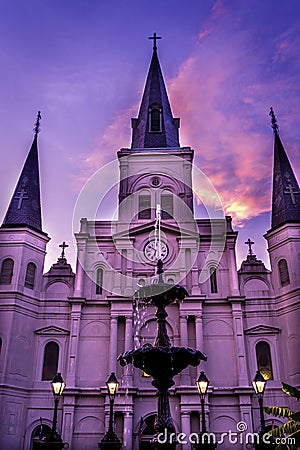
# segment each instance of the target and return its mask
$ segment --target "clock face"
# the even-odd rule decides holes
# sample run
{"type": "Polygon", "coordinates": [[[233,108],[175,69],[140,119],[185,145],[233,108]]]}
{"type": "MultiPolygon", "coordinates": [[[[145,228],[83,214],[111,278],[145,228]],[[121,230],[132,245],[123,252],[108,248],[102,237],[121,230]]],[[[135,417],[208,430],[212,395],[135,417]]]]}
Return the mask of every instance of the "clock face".
{"type": "MultiPolygon", "coordinates": [[[[153,240],[147,243],[144,249],[144,253],[146,258],[150,261],[153,262],[158,260],[159,252],[159,243],[153,240]]],[[[163,242],[160,242],[160,259],[163,260],[167,257],[168,253],[168,249],[167,245],[163,242]]]]}

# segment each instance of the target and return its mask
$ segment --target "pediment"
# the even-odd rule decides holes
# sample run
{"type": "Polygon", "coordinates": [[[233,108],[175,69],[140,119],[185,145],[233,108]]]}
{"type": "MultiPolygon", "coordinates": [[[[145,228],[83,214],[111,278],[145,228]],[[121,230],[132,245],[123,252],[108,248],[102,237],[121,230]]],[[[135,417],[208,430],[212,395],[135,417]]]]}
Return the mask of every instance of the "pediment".
{"type": "Polygon", "coordinates": [[[60,327],[54,326],[46,326],[48,327],[43,327],[36,330],[35,329],[35,333],[39,335],[50,336],[65,336],[70,334],[69,330],[64,329],[60,327]]]}
{"type": "MultiPolygon", "coordinates": [[[[155,227],[155,220],[150,222],[146,223],[134,225],[128,231],[128,224],[124,225],[124,230],[122,230],[122,224],[120,225],[119,230],[113,233],[114,240],[119,239],[130,236],[132,238],[138,235],[146,233],[152,233],[155,227]]],[[[199,238],[199,233],[194,222],[191,222],[190,227],[186,224],[180,226],[176,223],[169,223],[163,222],[161,225],[161,231],[176,234],[177,236],[186,237],[199,238]]]]}
{"type": "Polygon", "coordinates": [[[264,335],[277,334],[281,332],[281,329],[277,327],[268,326],[264,325],[258,325],[245,330],[245,334],[248,335],[264,335]]]}

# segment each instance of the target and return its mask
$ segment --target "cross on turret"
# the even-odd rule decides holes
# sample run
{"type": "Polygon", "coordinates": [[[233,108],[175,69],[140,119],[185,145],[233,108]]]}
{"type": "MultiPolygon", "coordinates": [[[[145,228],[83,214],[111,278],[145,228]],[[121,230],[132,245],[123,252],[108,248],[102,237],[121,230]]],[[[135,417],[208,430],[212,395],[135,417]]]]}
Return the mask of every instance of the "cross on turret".
{"type": "Polygon", "coordinates": [[[155,51],[157,50],[156,41],[159,39],[161,39],[161,37],[158,37],[154,31],[153,36],[149,37],[148,38],[148,39],[153,40],[153,50],[155,51]]]}
{"type": "Polygon", "coordinates": [[[254,243],[254,242],[250,240],[250,238],[248,238],[248,239],[245,243],[244,241],[244,244],[248,245],[249,249],[249,255],[252,256],[253,254],[252,246],[254,243]]]}
{"type": "Polygon", "coordinates": [[[287,182],[287,184],[284,191],[284,194],[286,194],[290,195],[292,204],[295,205],[296,205],[296,201],[295,194],[300,194],[299,190],[293,186],[293,185],[290,179],[288,179],[287,182]]]}
{"type": "Polygon", "coordinates": [[[24,185],[22,185],[21,191],[17,193],[18,194],[14,196],[14,199],[19,199],[17,208],[19,211],[22,207],[22,204],[23,200],[29,199],[28,195],[27,194],[26,186],[24,185]]]}
{"type": "Polygon", "coordinates": [[[65,249],[69,247],[70,246],[66,244],[64,240],[64,242],[58,246],[61,248],[62,248],[61,259],[64,259],[65,257],[65,249]]]}

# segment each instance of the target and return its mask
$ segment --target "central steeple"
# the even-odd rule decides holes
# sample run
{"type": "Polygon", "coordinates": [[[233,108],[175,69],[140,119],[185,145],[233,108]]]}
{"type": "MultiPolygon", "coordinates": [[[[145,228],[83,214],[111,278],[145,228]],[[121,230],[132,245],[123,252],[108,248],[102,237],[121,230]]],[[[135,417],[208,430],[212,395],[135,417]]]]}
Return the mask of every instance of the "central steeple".
{"type": "Polygon", "coordinates": [[[152,58],[139,111],[138,118],[132,119],[132,143],[131,148],[180,148],[178,132],[179,126],[179,119],[173,117],[165,85],[158,58],[156,42],[158,38],[154,32],[154,36],[148,39],[153,39],[154,42],[152,58]]]}

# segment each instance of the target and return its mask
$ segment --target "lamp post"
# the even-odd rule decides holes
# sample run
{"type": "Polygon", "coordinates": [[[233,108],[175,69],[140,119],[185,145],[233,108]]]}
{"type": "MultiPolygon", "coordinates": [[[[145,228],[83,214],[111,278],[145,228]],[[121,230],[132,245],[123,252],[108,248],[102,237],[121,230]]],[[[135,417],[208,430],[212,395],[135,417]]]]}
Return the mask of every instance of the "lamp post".
{"type": "Polygon", "coordinates": [[[263,437],[266,433],[267,434],[264,416],[263,405],[263,398],[267,381],[262,375],[258,369],[252,383],[253,387],[256,394],[258,398],[260,413],[260,424],[259,441],[254,444],[255,450],[267,450],[276,449],[277,445],[273,438],[269,436],[266,443],[263,437]]]}
{"type": "Polygon", "coordinates": [[[263,433],[265,430],[265,422],[263,408],[263,397],[266,385],[266,381],[262,375],[259,370],[258,370],[252,382],[253,387],[258,398],[260,412],[260,416],[261,432],[263,433]]]}
{"type": "Polygon", "coordinates": [[[121,449],[122,444],[114,431],[113,426],[113,409],[115,398],[115,396],[119,386],[119,383],[116,377],[114,372],[112,372],[109,377],[106,383],[109,397],[110,405],[109,423],[108,430],[101,441],[98,445],[100,450],[117,450],[121,449]]]}
{"type": "Polygon", "coordinates": [[[206,426],[205,413],[205,395],[206,395],[209,384],[209,380],[208,379],[203,371],[201,371],[201,372],[198,379],[196,383],[200,397],[201,407],[201,421],[202,427],[201,425],[201,430],[202,434],[207,432],[206,426]]]}
{"type": "Polygon", "coordinates": [[[207,432],[205,416],[205,398],[208,388],[210,382],[204,372],[205,371],[201,371],[196,383],[200,397],[201,407],[201,432],[199,436],[199,443],[193,445],[195,449],[211,450],[215,449],[217,445],[213,442],[210,442],[210,436],[207,432]]]}
{"type": "Polygon", "coordinates": [[[53,415],[52,428],[46,438],[46,444],[47,450],[57,450],[61,449],[66,445],[62,441],[61,437],[57,431],[57,421],[58,405],[64,389],[65,387],[65,383],[61,375],[61,373],[57,373],[51,382],[51,385],[54,397],[54,411],[53,415]]]}

